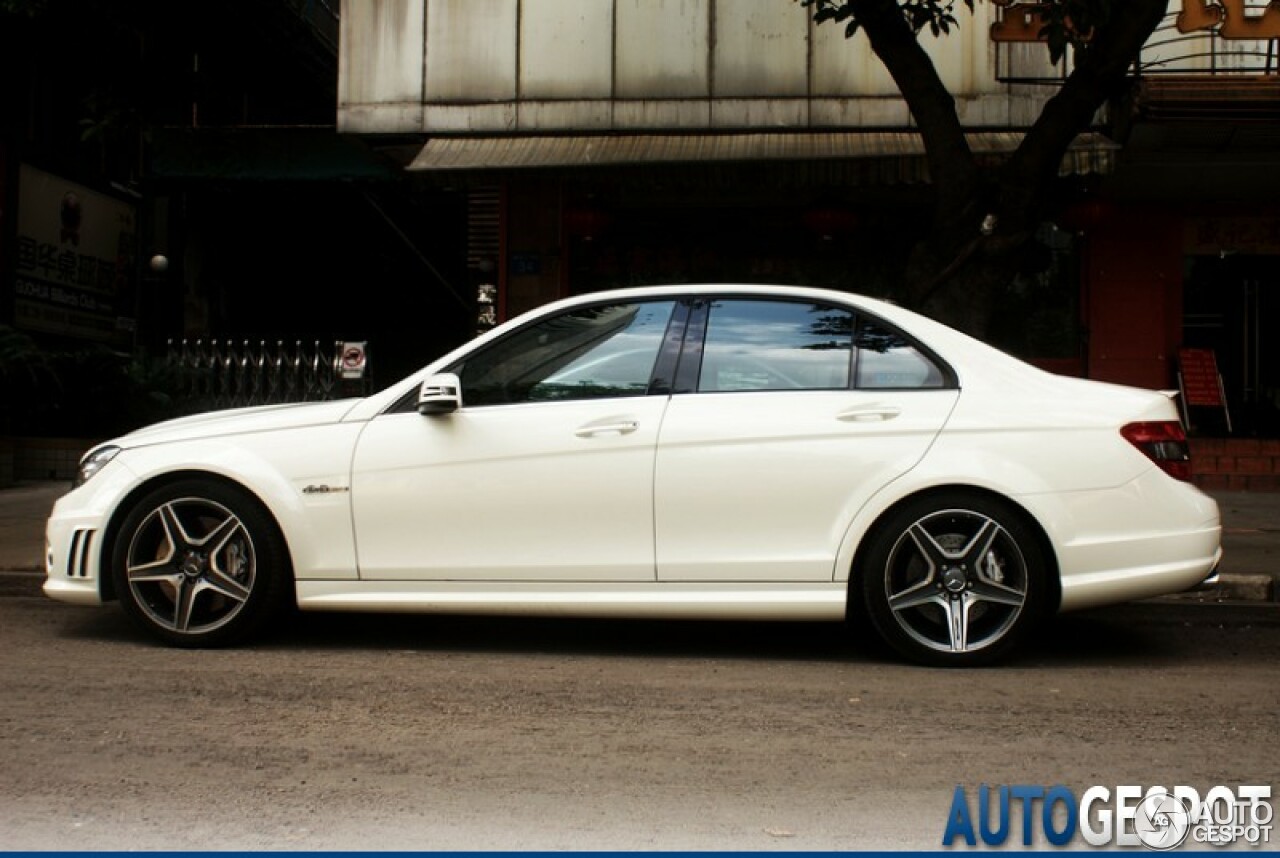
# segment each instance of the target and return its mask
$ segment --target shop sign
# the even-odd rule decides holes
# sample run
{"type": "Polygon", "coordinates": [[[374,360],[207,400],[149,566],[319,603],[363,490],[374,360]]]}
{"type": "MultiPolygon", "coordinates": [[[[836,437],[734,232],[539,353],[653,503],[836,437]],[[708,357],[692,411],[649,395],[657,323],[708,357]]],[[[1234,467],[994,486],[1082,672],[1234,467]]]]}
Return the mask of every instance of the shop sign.
{"type": "Polygon", "coordinates": [[[131,315],[135,290],[136,215],[135,206],[24,164],[19,171],[14,266],[14,324],[24,329],[124,345],[131,343],[134,324],[131,315]]]}
{"type": "Polygon", "coordinates": [[[1209,216],[1188,218],[1185,222],[1184,251],[1190,255],[1216,255],[1224,253],[1235,253],[1255,255],[1280,255],[1280,217],[1209,216]]]}
{"type": "Polygon", "coordinates": [[[1232,423],[1223,383],[1216,361],[1216,354],[1212,349],[1200,348],[1180,348],[1178,352],[1178,378],[1184,410],[1189,425],[1191,407],[1222,408],[1228,431],[1232,431],[1232,423]]]}
{"type": "Polygon", "coordinates": [[[1217,369],[1215,353],[1210,349],[1184,348],[1179,351],[1179,361],[1185,400],[1189,406],[1221,407],[1223,403],[1220,385],[1220,377],[1217,369]]]}

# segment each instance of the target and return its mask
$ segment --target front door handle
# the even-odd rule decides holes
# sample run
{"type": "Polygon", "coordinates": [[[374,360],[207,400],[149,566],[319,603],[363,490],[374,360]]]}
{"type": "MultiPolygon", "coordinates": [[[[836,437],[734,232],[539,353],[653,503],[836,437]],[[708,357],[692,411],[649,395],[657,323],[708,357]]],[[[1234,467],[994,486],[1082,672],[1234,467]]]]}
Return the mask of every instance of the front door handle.
{"type": "Polygon", "coordinates": [[[607,435],[623,435],[631,433],[638,429],[639,423],[635,419],[611,417],[589,423],[577,429],[574,434],[580,438],[589,438],[607,435]]]}
{"type": "Polygon", "coordinates": [[[841,412],[837,415],[837,419],[843,422],[881,422],[893,419],[900,415],[901,411],[900,407],[874,404],[865,406],[857,406],[841,412]]]}

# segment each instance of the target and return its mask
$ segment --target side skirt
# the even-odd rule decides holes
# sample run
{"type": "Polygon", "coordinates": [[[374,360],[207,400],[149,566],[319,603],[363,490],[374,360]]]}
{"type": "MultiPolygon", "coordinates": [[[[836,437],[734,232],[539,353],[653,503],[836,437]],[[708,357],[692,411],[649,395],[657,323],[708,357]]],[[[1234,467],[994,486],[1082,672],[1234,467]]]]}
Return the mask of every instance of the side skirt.
{"type": "Polygon", "coordinates": [[[413,582],[397,581],[329,581],[301,580],[296,583],[298,605],[303,610],[542,616],[840,621],[845,617],[847,587],[843,581],[812,584],[621,583],[617,584],[585,583],[466,582],[446,581],[413,582]]]}

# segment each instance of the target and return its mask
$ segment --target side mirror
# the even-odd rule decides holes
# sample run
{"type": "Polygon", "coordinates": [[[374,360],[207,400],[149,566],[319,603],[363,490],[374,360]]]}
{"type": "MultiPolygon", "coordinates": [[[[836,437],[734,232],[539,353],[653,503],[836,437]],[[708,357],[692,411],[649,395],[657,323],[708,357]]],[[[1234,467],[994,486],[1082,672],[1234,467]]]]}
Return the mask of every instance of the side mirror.
{"type": "Polygon", "coordinates": [[[431,376],[424,380],[420,388],[417,410],[420,414],[428,416],[449,414],[459,409],[462,404],[461,387],[460,380],[456,374],[444,373],[431,376]]]}

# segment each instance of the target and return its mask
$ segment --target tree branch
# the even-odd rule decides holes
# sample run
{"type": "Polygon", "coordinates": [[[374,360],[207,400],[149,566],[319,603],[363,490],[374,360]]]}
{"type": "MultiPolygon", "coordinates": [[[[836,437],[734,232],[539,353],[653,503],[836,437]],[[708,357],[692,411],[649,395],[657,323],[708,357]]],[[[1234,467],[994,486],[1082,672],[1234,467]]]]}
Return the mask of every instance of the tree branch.
{"type": "Polygon", "coordinates": [[[1034,215],[1030,208],[1056,176],[1070,145],[1080,131],[1088,128],[1094,115],[1122,85],[1131,64],[1166,12],[1168,0],[1125,0],[1111,3],[1111,17],[1105,26],[1097,29],[1092,40],[1079,49],[1077,64],[1060,89],[1049,101],[1001,172],[1001,199],[1007,215],[1016,220],[1034,215]]]}
{"type": "Polygon", "coordinates": [[[916,34],[909,25],[897,0],[847,0],[859,25],[866,33],[872,48],[887,69],[904,98],[921,132],[932,181],[939,197],[934,220],[939,223],[952,222],[964,214],[966,205],[974,198],[980,183],[979,169],[967,142],[956,111],[954,99],[939,76],[932,61],[919,42],[916,34]]]}

